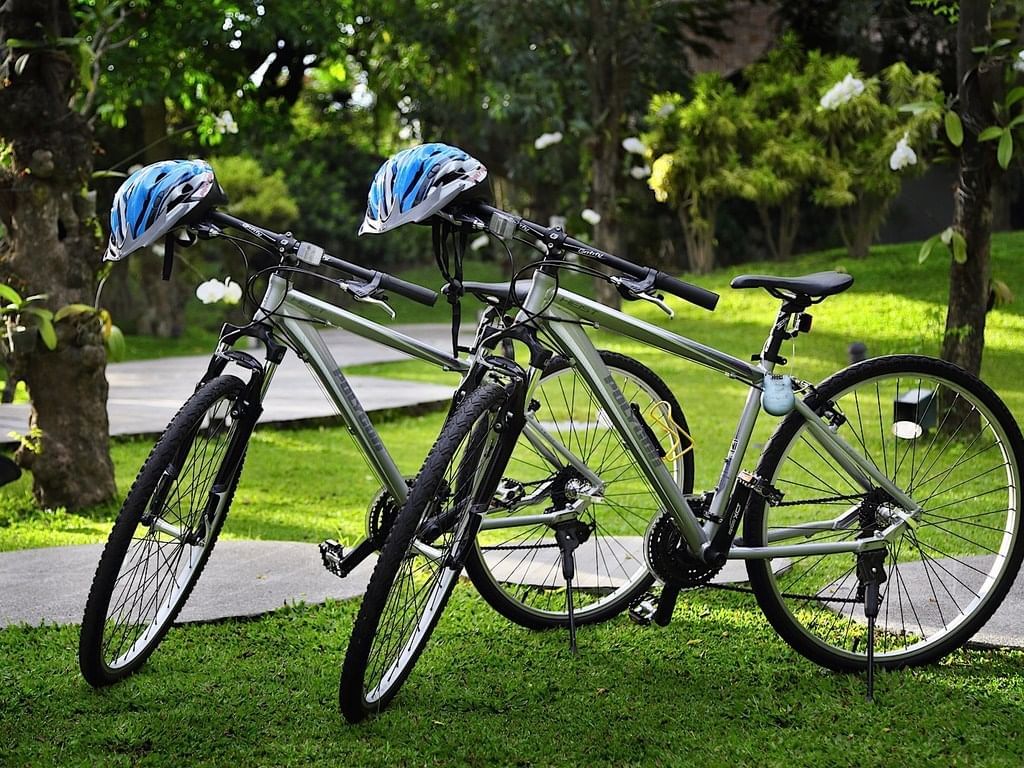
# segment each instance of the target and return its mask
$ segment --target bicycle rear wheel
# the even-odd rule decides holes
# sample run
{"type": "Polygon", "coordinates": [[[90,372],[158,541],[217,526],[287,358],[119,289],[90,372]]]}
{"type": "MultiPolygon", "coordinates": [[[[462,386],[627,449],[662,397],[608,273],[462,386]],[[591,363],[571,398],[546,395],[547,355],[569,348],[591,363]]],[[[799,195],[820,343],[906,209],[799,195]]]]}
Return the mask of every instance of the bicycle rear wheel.
{"type": "MultiPolygon", "coordinates": [[[[572,453],[599,479],[603,489],[578,517],[589,528],[589,536],[574,553],[577,575],[573,598],[576,625],[601,622],[621,613],[653,584],[642,550],[647,526],[660,510],[659,500],[579,374],[564,358],[557,358],[547,368],[531,395],[535,406],[530,419],[572,453]]],[[[564,457],[554,452],[542,441],[536,444],[522,434],[502,477],[505,489],[524,498],[495,506],[488,518],[503,517],[506,527],[480,531],[465,567],[480,595],[496,610],[510,620],[533,630],[567,626],[566,592],[554,527],[515,520],[542,513],[555,495],[583,482],[564,457]],[[548,492],[538,492],[548,483],[548,492]]],[[[617,353],[601,351],[601,357],[630,407],[665,453],[665,464],[684,493],[692,492],[694,469],[693,451],[684,414],[672,392],[656,374],[636,360],[617,353]]]]}
{"type": "Polygon", "coordinates": [[[340,677],[339,702],[341,711],[349,722],[357,722],[387,706],[412,670],[439,619],[455,584],[480,520],[471,510],[482,492],[485,504],[494,489],[479,489],[482,474],[499,439],[494,424],[496,413],[506,397],[502,387],[488,383],[469,394],[449,418],[425,461],[407,499],[392,526],[370,580],[353,629],[340,677]]]}
{"type": "MultiPolygon", "coordinates": [[[[884,668],[930,663],[961,646],[986,622],[1007,594],[1024,556],[1021,526],[1021,464],[1024,448],[1019,428],[1003,403],[984,383],[959,368],[939,360],[917,356],[896,356],[869,360],[847,368],[822,383],[806,402],[819,414],[831,409],[830,420],[840,436],[924,509],[920,516],[886,547],[876,633],[876,662],[884,668]]],[[[779,426],[763,453],[757,473],[785,494],[782,505],[751,505],[744,526],[744,540],[750,547],[840,541],[867,538],[898,520],[899,507],[878,488],[865,492],[808,433],[802,419],[794,413],[779,426]]],[[[865,669],[867,653],[864,584],[859,580],[855,554],[798,556],[774,571],[769,561],[747,561],[747,568],[758,602],[772,625],[793,648],[817,663],[842,672],[865,669]]]]}
{"type": "Polygon", "coordinates": [[[135,672],[155,650],[187,600],[208,559],[221,528],[240,475],[248,433],[235,412],[235,403],[246,385],[237,377],[224,375],[210,380],[188,399],[170,423],[143,466],[122,507],[100,559],[85,608],[79,643],[79,665],[85,680],[95,687],[112,684],[135,672]]]}

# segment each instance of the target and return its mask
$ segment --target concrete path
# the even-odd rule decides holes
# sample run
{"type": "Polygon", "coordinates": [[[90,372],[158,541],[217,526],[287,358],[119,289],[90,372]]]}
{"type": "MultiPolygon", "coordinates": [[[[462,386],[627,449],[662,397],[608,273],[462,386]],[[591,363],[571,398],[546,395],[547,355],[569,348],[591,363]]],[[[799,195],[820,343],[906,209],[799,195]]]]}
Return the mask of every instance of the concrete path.
{"type": "MultiPolygon", "coordinates": [[[[373,558],[367,560],[345,579],[336,578],[322,567],[317,545],[297,542],[274,542],[225,539],[217,542],[209,561],[188,602],[179,617],[179,622],[206,621],[219,618],[257,615],[299,602],[321,603],[330,598],[343,599],[362,595],[374,564],[373,558]]],[[[91,544],[75,546],[14,551],[0,554],[0,627],[18,623],[39,624],[44,623],[81,623],[85,604],[103,545],[91,544]]]]}
{"type": "MultiPolygon", "coordinates": [[[[108,411],[111,435],[155,435],[160,433],[183,402],[191,393],[208,365],[209,356],[189,356],[110,364],[106,370],[109,384],[108,411]]],[[[331,417],[336,411],[304,364],[290,352],[278,370],[269,392],[261,422],[273,423],[331,417]]],[[[434,404],[447,401],[458,382],[458,374],[451,374],[451,385],[443,385],[361,376],[348,377],[364,408],[369,412],[434,404]]],[[[332,352],[343,369],[351,366],[410,359],[402,353],[339,329],[322,333],[332,352]]],[[[11,443],[10,432],[27,432],[30,407],[26,404],[0,404],[0,444],[11,443]]],[[[450,326],[445,323],[393,326],[398,330],[449,352],[451,347],[450,326]]]]}
{"type": "MultiPolygon", "coordinates": [[[[297,603],[317,604],[329,599],[343,599],[362,595],[373,568],[373,557],[367,560],[345,579],[339,579],[322,569],[317,545],[293,542],[219,540],[209,562],[180,618],[179,623],[257,615],[297,603]]],[[[80,623],[86,598],[103,546],[97,544],[0,553],[0,627],[16,624],[80,623]]],[[[1018,579],[1003,605],[974,638],[974,643],[1024,648],[1024,618],[1019,607],[1024,604],[1024,579],[1018,579]]],[[[718,583],[741,583],[747,579],[743,563],[733,560],[714,581],[718,583]]],[[[523,583],[548,584],[549,564],[539,563],[535,571],[522,576],[523,583]]],[[[912,589],[915,580],[927,578],[908,564],[901,567],[902,583],[912,589]]],[[[594,570],[586,561],[578,562],[579,586],[586,588],[594,570]]],[[[624,546],[639,553],[640,538],[624,541],[624,546]]],[[[928,626],[928,618],[922,614],[920,619],[928,626]]]]}

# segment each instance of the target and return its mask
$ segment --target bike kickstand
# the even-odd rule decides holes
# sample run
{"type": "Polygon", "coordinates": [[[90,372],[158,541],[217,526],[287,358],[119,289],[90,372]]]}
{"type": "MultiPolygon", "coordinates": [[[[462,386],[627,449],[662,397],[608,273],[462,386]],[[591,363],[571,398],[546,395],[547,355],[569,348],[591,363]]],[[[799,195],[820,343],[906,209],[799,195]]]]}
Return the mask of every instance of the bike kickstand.
{"type": "MultiPolygon", "coordinates": [[[[566,594],[569,637],[569,646],[571,654],[577,655],[578,651],[576,639],[576,630],[574,612],[573,587],[572,578],[566,579],[566,594]]],[[[572,560],[574,556],[570,555],[568,559],[572,560]]]]}
{"type": "Polygon", "coordinates": [[[573,587],[575,571],[575,559],[574,552],[580,543],[580,539],[575,523],[556,527],[556,538],[561,552],[562,572],[566,585],[566,606],[568,623],[570,652],[575,656],[578,652],[576,638],[576,632],[573,587]]]}
{"type": "Polygon", "coordinates": [[[857,571],[859,579],[864,588],[864,612],[868,622],[867,655],[867,700],[874,702],[875,628],[880,605],[880,586],[887,578],[883,565],[886,554],[885,548],[861,553],[858,557],[857,571]]]}

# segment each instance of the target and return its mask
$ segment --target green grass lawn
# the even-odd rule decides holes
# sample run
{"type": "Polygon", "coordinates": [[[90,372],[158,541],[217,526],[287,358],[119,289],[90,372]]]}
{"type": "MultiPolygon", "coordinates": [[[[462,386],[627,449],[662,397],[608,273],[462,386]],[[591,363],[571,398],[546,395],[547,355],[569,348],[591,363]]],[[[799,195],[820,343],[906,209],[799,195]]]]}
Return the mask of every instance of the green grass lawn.
{"type": "Polygon", "coordinates": [[[1024,653],[959,651],[938,666],[879,676],[876,704],[864,701],[864,678],[826,673],[792,653],[772,632],[750,601],[733,594],[703,593],[684,596],[668,629],[638,628],[624,618],[580,631],[580,656],[570,657],[564,633],[530,633],[498,619],[466,585],[459,587],[426,653],[388,712],[358,727],[346,726],[337,712],[337,677],[357,605],[353,602],[286,610],[249,622],[228,622],[174,629],[141,673],[114,687],[96,693],[76,672],[76,627],[12,628],[0,633],[0,726],[5,734],[4,765],[480,765],[541,765],[872,766],[1020,766],[1024,760],[1024,653]]]}
{"type": "MultiPolygon", "coordinates": [[[[824,673],[779,641],[748,597],[713,592],[685,595],[669,629],[638,629],[622,618],[581,632],[581,656],[569,657],[563,633],[534,634],[511,626],[491,612],[467,586],[460,586],[430,647],[389,714],[358,728],[345,727],[336,712],[337,675],[356,606],[353,602],[283,611],[251,621],[176,628],[142,673],[106,692],[91,692],[76,671],[77,627],[9,628],[0,632],[0,725],[7,737],[0,764],[233,764],[484,764],[931,765],[1024,765],[1024,653],[1004,651],[961,651],[937,666],[880,677],[878,704],[863,702],[863,679],[824,673]]],[[[670,298],[678,316],[670,321],[650,305],[628,305],[626,310],[745,359],[759,350],[778,304],[760,291],[730,291],[727,281],[740,271],[797,274],[842,266],[856,277],[854,288],[814,309],[814,331],[784,349],[792,374],[815,382],[845,364],[848,343],[864,341],[872,355],[900,352],[937,353],[944,317],[947,271],[938,258],[918,266],[915,244],[879,247],[866,262],[851,262],[840,251],[808,255],[787,264],[752,264],[695,280],[723,294],[717,312],[709,313],[670,298]]],[[[376,484],[342,428],[306,429],[257,431],[223,535],[231,537],[318,541],[331,536],[350,543],[358,538],[376,484]]],[[[696,442],[696,486],[713,486],[742,404],[744,388],[685,362],[597,332],[599,344],[637,357],[664,377],[680,400],[696,442]]],[[[102,541],[117,510],[114,504],[77,514],[35,509],[24,479],[0,491],[0,550],[102,541]]],[[[990,312],[983,375],[1020,420],[1024,415],[1024,302],[990,312]]],[[[440,427],[441,414],[392,419],[379,427],[403,472],[414,473],[440,427]]],[[[994,238],[994,274],[1020,293],[1024,284],[1024,232],[994,238]]],[[[126,440],[112,446],[119,489],[124,494],[150,447],[149,441],[126,440]]],[[[351,372],[451,382],[451,376],[411,362],[361,367],[351,372]]],[[[412,305],[397,319],[446,321],[444,304],[429,313],[412,305]]],[[[755,434],[755,447],[765,441],[777,420],[763,415],[755,434]]],[[[499,279],[494,264],[477,275],[469,264],[467,278],[499,279]]]]}

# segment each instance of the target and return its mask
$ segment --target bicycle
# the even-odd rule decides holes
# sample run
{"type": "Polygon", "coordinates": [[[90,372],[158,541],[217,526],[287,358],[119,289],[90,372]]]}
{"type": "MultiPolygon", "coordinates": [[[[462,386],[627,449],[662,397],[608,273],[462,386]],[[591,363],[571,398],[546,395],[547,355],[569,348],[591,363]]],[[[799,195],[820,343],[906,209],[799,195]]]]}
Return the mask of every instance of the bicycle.
{"type": "MultiPolygon", "coordinates": [[[[305,360],[335,406],[382,489],[368,506],[365,538],[350,550],[329,539],[319,546],[326,569],[342,578],[379,549],[409,487],[317,329],[321,324],[342,328],[446,370],[466,374],[468,362],[385,326],[297,289],[289,281],[296,272],[317,275],[355,300],[387,307],[384,289],[431,306],[438,297],[434,291],[328,255],[319,246],[265,229],[214,209],[188,227],[197,239],[228,237],[227,230],[245,233],[274,254],[278,263],[254,274],[267,274],[269,284],[248,325],[224,325],[219,343],[195,391],[171,421],[139,473],[116,520],[98,564],[85,609],[79,643],[79,664],[87,682],[97,687],[119,681],[141,667],[158,646],[188,598],[209,557],[225,519],[242,469],[246,448],[276,369],[289,348],[305,360]],[[263,346],[264,360],[233,346],[239,339],[252,338],[263,346]],[[325,266],[344,274],[345,279],[333,279],[314,271],[325,266]]],[[[625,609],[650,583],[642,563],[631,565],[627,580],[606,589],[599,606],[584,615],[595,622],[625,609]]],[[[657,376],[628,358],[604,352],[606,363],[641,393],[666,393],[680,422],[680,407],[657,376]]],[[[570,462],[586,473],[586,464],[562,443],[556,432],[536,423],[524,436],[533,453],[556,461],[558,469],[570,462]]],[[[511,487],[502,507],[508,510],[549,498],[553,482],[545,481],[527,493],[511,487]]],[[[566,377],[563,369],[551,368],[537,391],[566,377]]],[[[692,476],[692,457],[679,460],[679,480],[692,476]]],[[[563,616],[553,610],[544,618],[557,623],[563,616]]],[[[493,308],[482,328],[499,320],[493,308]]],[[[485,566],[478,577],[496,582],[485,566]]]]}
{"type": "MultiPolygon", "coordinates": [[[[890,669],[933,662],[964,644],[995,611],[1013,582],[1022,560],[1020,466],[1024,450],[1020,429],[1001,400],[982,381],[949,363],[911,354],[856,362],[816,385],[774,372],[787,362],[780,352],[783,341],[811,331],[810,307],[851,287],[852,277],[830,271],[792,278],[749,274],[732,280],[735,289],[763,288],[782,303],[762,348],[750,363],[567,291],[558,285],[558,270],[572,266],[562,258],[571,253],[615,270],[609,279],[627,299],[649,301],[670,312],[658,290],[713,311],[718,295],[597,249],[551,229],[479,202],[445,209],[452,224],[508,240],[520,233],[547,246],[530,280],[500,285],[465,284],[517,314],[513,325],[494,326],[472,357],[468,379],[478,383],[462,391],[386,540],[356,620],[340,678],[339,707],[351,723],[383,710],[397,694],[432,634],[463,567],[473,576],[487,562],[482,530],[546,528],[559,546],[561,575],[571,596],[577,559],[590,534],[582,513],[604,503],[603,476],[573,476],[571,490],[553,497],[546,511],[519,519],[496,504],[508,483],[507,468],[516,455],[518,434],[531,422],[531,391],[552,352],[570,361],[610,432],[623,442],[661,506],[647,526],[642,557],[663,586],[660,597],[646,596],[630,610],[638,621],[668,624],[680,590],[705,586],[729,559],[744,560],[755,599],[777,633],[799,653],[832,671],[867,671],[868,697],[873,695],[875,667],[890,669]],[[583,328],[591,324],[711,369],[750,387],[715,489],[694,495],[677,485],[665,462],[668,448],[628,404],[583,328]],[[760,410],[782,417],[753,471],[740,470],[760,410]],[[497,342],[513,335],[528,346],[529,362],[525,366],[495,351],[497,342]]],[[[565,605],[571,645],[576,644],[572,598],[565,605]]]]}

